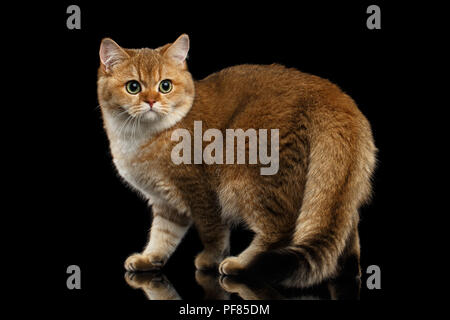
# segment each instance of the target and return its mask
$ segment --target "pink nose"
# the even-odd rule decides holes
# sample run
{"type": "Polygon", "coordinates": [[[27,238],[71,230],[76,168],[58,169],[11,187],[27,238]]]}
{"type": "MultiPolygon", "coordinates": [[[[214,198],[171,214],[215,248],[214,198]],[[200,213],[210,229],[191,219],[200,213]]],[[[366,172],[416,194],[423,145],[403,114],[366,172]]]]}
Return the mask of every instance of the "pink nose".
{"type": "Polygon", "coordinates": [[[150,106],[151,108],[156,101],[154,100],[148,100],[146,101],[150,106]]]}

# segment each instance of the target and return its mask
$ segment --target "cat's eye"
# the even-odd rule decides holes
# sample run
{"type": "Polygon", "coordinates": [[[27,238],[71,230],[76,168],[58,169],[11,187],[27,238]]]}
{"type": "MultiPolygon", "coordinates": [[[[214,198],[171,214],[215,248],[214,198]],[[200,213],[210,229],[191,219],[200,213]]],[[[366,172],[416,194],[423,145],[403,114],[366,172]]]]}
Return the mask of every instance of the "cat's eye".
{"type": "Polygon", "coordinates": [[[140,92],[141,91],[141,87],[138,81],[134,80],[133,80],[126,82],[126,88],[127,92],[134,95],[140,92]]]}
{"type": "Polygon", "coordinates": [[[159,85],[159,90],[160,92],[165,94],[170,92],[172,90],[173,86],[171,81],[167,79],[166,80],[162,80],[159,85]]]}

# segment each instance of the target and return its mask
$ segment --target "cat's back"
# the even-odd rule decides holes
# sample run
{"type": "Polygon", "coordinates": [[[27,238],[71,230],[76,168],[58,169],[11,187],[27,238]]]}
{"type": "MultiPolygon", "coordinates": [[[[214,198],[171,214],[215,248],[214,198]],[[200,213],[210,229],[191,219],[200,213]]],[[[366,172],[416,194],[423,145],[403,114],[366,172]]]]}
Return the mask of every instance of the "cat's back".
{"type": "Polygon", "coordinates": [[[276,64],[270,65],[240,65],[226,68],[207,77],[196,84],[197,99],[207,112],[215,117],[224,117],[221,123],[229,128],[272,128],[276,125],[280,128],[288,130],[298,127],[299,122],[304,123],[318,116],[323,120],[328,118],[330,121],[335,118],[336,113],[343,114],[352,118],[364,119],[353,100],[336,85],[325,79],[291,68],[276,64]]]}
{"type": "Polygon", "coordinates": [[[212,74],[204,79],[197,82],[197,91],[200,98],[204,97],[209,100],[209,105],[215,105],[214,101],[221,105],[221,110],[237,109],[244,108],[248,110],[254,108],[259,111],[270,110],[274,112],[286,112],[287,108],[301,108],[305,110],[320,107],[328,107],[332,104],[334,109],[342,107],[347,111],[358,111],[352,99],[342,92],[339,87],[328,80],[319,77],[277,64],[265,65],[254,65],[246,64],[229,67],[212,74]]]}
{"type": "Polygon", "coordinates": [[[307,73],[302,72],[294,68],[288,68],[280,64],[262,65],[243,64],[226,68],[212,74],[199,82],[209,87],[213,87],[219,93],[231,96],[239,96],[251,94],[256,95],[282,94],[284,96],[291,94],[298,94],[307,90],[311,93],[320,90],[335,90],[339,88],[327,80],[307,73]]]}

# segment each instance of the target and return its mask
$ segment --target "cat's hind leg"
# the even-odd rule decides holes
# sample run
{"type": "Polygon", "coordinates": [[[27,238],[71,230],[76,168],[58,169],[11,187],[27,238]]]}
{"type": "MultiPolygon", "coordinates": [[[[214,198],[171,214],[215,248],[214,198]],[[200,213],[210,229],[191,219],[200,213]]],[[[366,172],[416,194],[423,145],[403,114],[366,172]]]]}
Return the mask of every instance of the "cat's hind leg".
{"type": "MultiPolygon", "coordinates": [[[[295,203],[291,200],[295,197],[289,197],[270,185],[271,178],[264,177],[260,177],[258,172],[243,169],[237,174],[230,169],[225,171],[219,192],[219,198],[223,211],[223,218],[233,220],[240,219],[248,227],[256,233],[250,245],[241,253],[238,256],[225,258],[218,268],[220,273],[226,275],[237,275],[243,272],[254,258],[265,251],[285,246],[290,243],[290,239],[295,226],[297,214],[295,210],[295,203]]],[[[240,168],[234,168],[235,171],[240,168]]]]}
{"type": "Polygon", "coordinates": [[[229,257],[223,260],[219,267],[219,273],[226,275],[236,275],[244,271],[252,260],[261,253],[271,249],[284,246],[289,243],[294,226],[296,217],[286,207],[275,211],[271,209],[282,204],[279,200],[275,203],[274,197],[270,195],[270,189],[256,186],[248,182],[243,186],[244,180],[242,175],[240,181],[232,182],[228,182],[222,189],[220,197],[225,217],[235,215],[239,215],[248,227],[256,233],[251,243],[242,253],[235,257],[229,257]]]}
{"type": "Polygon", "coordinates": [[[187,216],[178,214],[175,210],[167,206],[158,204],[154,204],[152,208],[153,212],[153,217],[152,226],[150,232],[148,244],[142,253],[136,253],[127,258],[125,262],[125,269],[128,271],[143,271],[156,270],[163,267],[182,239],[191,225],[191,219],[187,216]]]}
{"type": "Polygon", "coordinates": [[[229,257],[223,260],[219,267],[219,272],[224,275],[237,275],[241,273],[246,269],[249,264],[255,257],[264,252],[273,248],[280,247],[282,243],[286,243],[286,240],[288,236],[288,233],[282,232],[277,232],[272,234],[262,233],[256,233],[251,243],[242,253],[237,256],[229,257]]]}

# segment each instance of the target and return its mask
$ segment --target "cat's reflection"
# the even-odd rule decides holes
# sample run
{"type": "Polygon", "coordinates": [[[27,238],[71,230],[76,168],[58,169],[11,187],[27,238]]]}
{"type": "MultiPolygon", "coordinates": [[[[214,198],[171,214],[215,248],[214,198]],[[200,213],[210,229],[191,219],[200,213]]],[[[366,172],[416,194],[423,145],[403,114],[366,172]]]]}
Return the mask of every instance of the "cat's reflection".
{"type": "Polygon", "coordinates": [[[221,296],[231,297],[231,294],[235,294],[241,299],[248,300],[322,300],[359,299],[360,285],[360,277],[348,278],[339,278],[327,281],[313,287],[307,288],[289,288],[279,285],[272,285],[262,279],[255,279],[224,276],[214,276],[214,274],[197,271],[196,276],[197,281],[203,288],[205,292],[205,298],[209,298],[218,299],[219,294],[208,291],[214,288],[212,284],[219,283],[223,292],[221,296]]]}
{"type": "Polygon", "coordinates": [[[149,272],[142,272],[138,273],[130,272],[125,272],[125,279],[129,286],[135,289],[141,289],[149,300],[181,300],[181,298],[175,289],[166,276],[161,273],[149,272]]]}
{"type": "MultiPolygon", "coordinates": [[[[289,288],[275,285],[271,285],[261,279],[246,279],[234,277],[224,277],[212,272],[207,272],[197,270],[195,276],[197,283],[203,288],[205,300],[228,300],[233,298],[233,296],[246,300],[332,300],[359,299],[361,281],[359,277],[345,277],[337,278],[309,288],[289,288]]],[[[177,300],[181,299],[174,287],[162,273],[134,273],[126,272],[125,277],[128,284],[133,288],[142,290],[149,300],[177,300]]]]}

